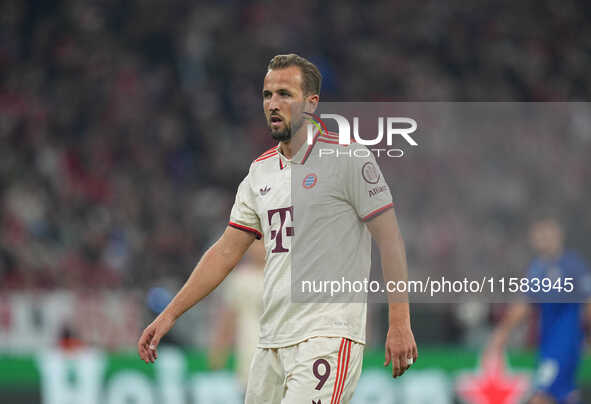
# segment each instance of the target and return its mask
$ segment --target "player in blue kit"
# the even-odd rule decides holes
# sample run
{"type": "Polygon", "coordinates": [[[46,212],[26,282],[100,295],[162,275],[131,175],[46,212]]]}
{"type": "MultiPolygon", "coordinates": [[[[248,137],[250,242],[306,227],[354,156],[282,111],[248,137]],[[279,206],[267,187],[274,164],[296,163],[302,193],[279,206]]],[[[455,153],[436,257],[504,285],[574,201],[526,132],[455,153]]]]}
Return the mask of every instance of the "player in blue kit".
{"type": "MultiPolygon", "coordinates": [[[[538,367],[534,382],[534,392],[528,404],[580,404],[581,400],[575,384],[577,368],[582,358],[584,341],[584,329],[591,319],[589,300],[591,293],[591,276],[585,264],[579,255],[572,251],[564,250],[562,229],[554,219],[547,218],[534,223],[531,228],[530,241],[539,256],[531,263],[528,273],[529,285],[535,285],[534,279],[549,279],[544,286],[553,285],[549,292],[543,292],[542,288],[536,293],[530,292],[529,297],[533,303],[514,303],[496,329],[489,345],[488,352],[497,354],[501,352],[512,330],[537,308],[540,314],[538,367]],[[567,278],[572,278],[573,289],[568,298],[564,288],[567,278]],[[563,287],[561,292],[559,286],[563,287]]],[[[571,290],[567,280],[567,290],[571,290]]]]}

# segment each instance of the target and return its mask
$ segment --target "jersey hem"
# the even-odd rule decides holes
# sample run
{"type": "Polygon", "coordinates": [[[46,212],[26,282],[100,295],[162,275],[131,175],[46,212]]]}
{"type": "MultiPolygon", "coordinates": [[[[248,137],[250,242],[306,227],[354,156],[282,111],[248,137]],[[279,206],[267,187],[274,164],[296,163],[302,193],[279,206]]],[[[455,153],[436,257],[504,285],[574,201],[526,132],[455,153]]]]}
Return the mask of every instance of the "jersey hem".
{"type": "Polygon", "coordinates": [[[322,332],[310,334],[305,337],[291,340],[287,340],[282,342],[268,343],[263,343],[259,342],[257,345],[257,348],[262,348],[266,349],[275,348],[284,348],[295,345],[299,344],[311,338],[319,337],[334,338],[345,338],[353,341],[360,344],[365,345],[365,339],[350,335],[351,334],[337,333],[327,333],[322,332]]]}

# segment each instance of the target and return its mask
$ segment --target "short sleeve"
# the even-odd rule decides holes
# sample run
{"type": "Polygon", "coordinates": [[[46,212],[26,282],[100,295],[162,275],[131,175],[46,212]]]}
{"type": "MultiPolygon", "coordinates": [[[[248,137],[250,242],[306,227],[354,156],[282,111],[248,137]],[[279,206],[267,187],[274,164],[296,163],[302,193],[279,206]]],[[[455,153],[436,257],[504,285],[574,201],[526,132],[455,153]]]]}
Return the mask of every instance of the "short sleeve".
{"type": "Polygon", "coordinates": [[[348,196],[350,202],[356,211],[361,220],[366,221],[378,215],[393,206],[392,196],[389,188],[372,152],[364,146],[357,146],[367,150],[367,158],[364,153],[356,153],[359,155],[364,155],[364,157],[350,157],[347,167],[348,173],[344,177],[347,182],[345,186],[348,196]]]}
{"type": "Polygon", "coordinates": [[[229,226],[245,231],[253,233],[257,239],[261,239],[262,235],[262,231],[259,218],[256,212],[254,205],[255,196],[249,183],[249,175],[240,183],[237,191],[235,201],[231,211],[229,226]]]}
{"type": "Polygon", "coordinates": [[[543,278],[545,275],[544,271],[542,271],[542,267],[538,264],[537,260],[533,260],[530,264],[526,272],[527,276],[527,277],[530,281],[535,278],[543,278]]]}

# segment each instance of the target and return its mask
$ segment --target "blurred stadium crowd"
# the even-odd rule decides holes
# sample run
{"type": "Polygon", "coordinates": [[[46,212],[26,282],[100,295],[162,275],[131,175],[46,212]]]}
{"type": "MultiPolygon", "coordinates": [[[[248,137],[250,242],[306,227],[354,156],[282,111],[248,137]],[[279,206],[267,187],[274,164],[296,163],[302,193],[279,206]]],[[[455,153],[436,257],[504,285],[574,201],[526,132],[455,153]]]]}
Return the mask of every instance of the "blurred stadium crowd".
{"type": "MultiPolygon", "coordinates": [[[[421,2],[355,1],[346,3],[247,1],[192,2],[183,0],[88,1],[66,0],[52,2],[7,0],[0,3],[0,290],[147,287],[164,278],[182,282],[202,252],[225,227],[237,187],[252,160],[273,144],[262,115],[260,91],[267,61],[277,53],[297,52],[315,62],[324,73],[323,99],[422,101],[544,101],[587,100],[591,91],[591,17],[591,6],[584,1],[421,2]]],[[[536,149],[525,154],[518,150],[502,171],[498,169],[503,137],[494,136],[471,139],[461,153],[433,148],[420,165],[410,160],[400,163],[404,179],[392,186],[412,264],[425,269],[479,266],[506,267],[509,261],[523,268],[528,258],[524,226],[530,210],[541,202],[562,214],[574,244],[582,246],[591,224],[589,181],[591,141],[589,131],[578,136],[525,134],[519,145],[536,149]],[[453,176],[436,176],[443,165],[453,176]],[[455,198],[464,189],[476,197],[455,198]]]]}

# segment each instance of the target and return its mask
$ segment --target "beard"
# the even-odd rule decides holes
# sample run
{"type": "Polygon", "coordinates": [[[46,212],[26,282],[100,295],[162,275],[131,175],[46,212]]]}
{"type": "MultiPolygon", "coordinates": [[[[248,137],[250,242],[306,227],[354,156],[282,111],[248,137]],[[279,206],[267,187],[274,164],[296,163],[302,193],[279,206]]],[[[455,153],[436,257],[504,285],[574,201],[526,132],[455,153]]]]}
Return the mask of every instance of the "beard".
{"type": "Polygon", "coordinates": [[[303,123],[303,119],[298,119],[293,125],[290,123],[285,123],[285,127],[281,130],[274,131],[270,124],[269,125],[271,131],[271,135],[273,139],[281,142],[286,142],[291,140],[293,134],[299,130],[303,123]]]}
{"type": "Polygon", "coordinates": [[[286,124],[283,130],[274,131],[271,127],[271,135],[273,139],[281,142],[285,142],[290,140],[292,136],[292,134],[291,125],[287,124],[286,124]]]}

